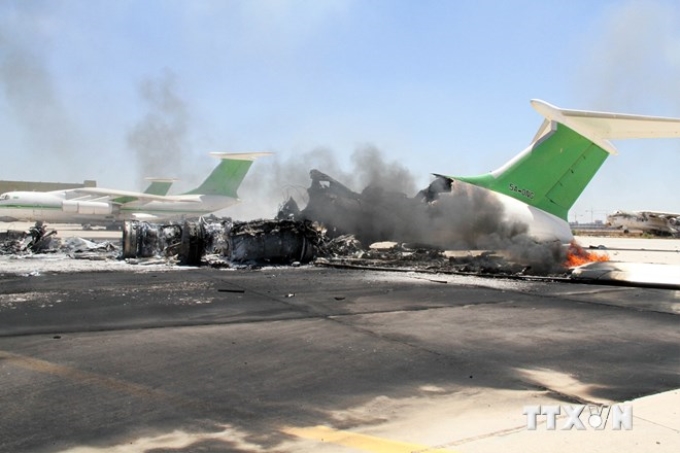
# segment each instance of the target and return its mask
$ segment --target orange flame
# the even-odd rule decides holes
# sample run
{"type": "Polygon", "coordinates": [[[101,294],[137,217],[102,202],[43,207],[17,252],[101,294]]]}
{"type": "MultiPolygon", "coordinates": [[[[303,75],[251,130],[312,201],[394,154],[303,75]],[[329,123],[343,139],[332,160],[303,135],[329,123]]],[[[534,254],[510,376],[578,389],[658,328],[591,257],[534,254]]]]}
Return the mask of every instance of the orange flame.
{"type": "Polygon", "coordinates": [[[605,262],[611,260],[607,254],[599,254],[587,251],[584,248],[574,241],[572,241],[567,251],[567,256],[565,264],[566,267],[571,268],[592,262],[605,262]]]}

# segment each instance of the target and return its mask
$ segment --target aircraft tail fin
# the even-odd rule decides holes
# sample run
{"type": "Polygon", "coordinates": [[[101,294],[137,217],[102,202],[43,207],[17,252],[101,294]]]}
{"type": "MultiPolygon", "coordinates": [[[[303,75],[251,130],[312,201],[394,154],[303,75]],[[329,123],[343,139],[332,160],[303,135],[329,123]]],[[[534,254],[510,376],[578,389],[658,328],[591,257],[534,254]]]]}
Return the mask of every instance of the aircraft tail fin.
{"type": "Polygon", "coordinates": [[[680,119],[599,112],[561,109],[539,100],[531,100],[532,106],[546,118],[530,146],[499,169],[481,176],[451,178],[490,189],[509,196],[566,220],[570,209],[610,154],[616,154],[616,149],[609,140],[616,139],[680,137],[680,119]]]}
{"type": "Polygon", "coordinates": [[[262,156],[270,155],[273,153],[262,152],[257,153],[212,153],[210,154],[222,160],[200,186],[184,194],[187,195],[219,195],[234,198],[238,198],[237,191],[255,159],[262,156]]]}
{"type": "Polygon", "coordinates": [[[167,194],[175,179],[158,178],[144,178],[150,181],[150,185],[144,190],[144,193],[152,195],[156,195],[163,196],[167,194]]]}

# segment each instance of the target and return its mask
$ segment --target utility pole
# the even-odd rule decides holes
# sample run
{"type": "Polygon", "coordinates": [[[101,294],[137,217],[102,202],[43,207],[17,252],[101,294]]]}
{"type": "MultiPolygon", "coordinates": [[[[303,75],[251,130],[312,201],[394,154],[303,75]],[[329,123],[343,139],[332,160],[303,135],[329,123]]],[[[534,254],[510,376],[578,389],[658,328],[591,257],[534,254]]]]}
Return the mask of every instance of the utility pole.
{"type": "Polygon", "coordinates": [[[593,207],[591,207],[590,210],[586,210],[586,212],[590,212],[591,216],[591,224],[594,223],[594,213],[595,211],[593,207]]]}

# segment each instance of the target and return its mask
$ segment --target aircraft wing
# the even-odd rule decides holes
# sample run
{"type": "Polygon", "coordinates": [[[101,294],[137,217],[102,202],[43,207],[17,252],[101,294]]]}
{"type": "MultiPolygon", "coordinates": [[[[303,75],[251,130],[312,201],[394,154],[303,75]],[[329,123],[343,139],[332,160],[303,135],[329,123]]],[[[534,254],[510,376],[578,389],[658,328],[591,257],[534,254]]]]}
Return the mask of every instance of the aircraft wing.
{"type": "Polygon", "coordinates": [[[136,201],[148,202],[153,201],[172,203],[175,202],[199,202],[198,197],[157,195],[141,192],[129,191],[103,188],[89,187],[70,189],[74,193],[81,194],[85,196],[106,198],[115,203],[124,204],[136,201]]]}

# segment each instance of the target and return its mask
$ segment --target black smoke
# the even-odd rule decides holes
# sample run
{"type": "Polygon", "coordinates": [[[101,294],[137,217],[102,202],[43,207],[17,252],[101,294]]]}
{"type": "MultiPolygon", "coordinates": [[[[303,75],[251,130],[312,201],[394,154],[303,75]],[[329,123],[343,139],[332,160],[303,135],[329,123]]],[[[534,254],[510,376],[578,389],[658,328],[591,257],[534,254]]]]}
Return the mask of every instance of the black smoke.
{"type": "MultiPolygon", "coordinates": [[[[247,177],[241,195],[245,207],[256,217],[269,217],[288,200],[293,199],[302,211],[302,217],[322,223],[332,237],[352,233],[366,246],[378,241],[392,241],[425,244],[448,250],[502,250],[514,260],[530,268],[532,273],[541,274],[563,271],[565,253],[561,244],[538,243],[528,235],[530,226],[508,219],[503,205],[490,191],[468,184],[437,178],[425,189],[418,191],[415,176],[400,162],[388,159],[377,147],[368,145],[359,147],[350,155],[351,171],[344,171],[331,150],[320,148],[286,160],[264,158],[255,163],[253,173],[247,177]]],[[[237,212],[229,210],[228,215],[239,218],[237,212]]]]}

